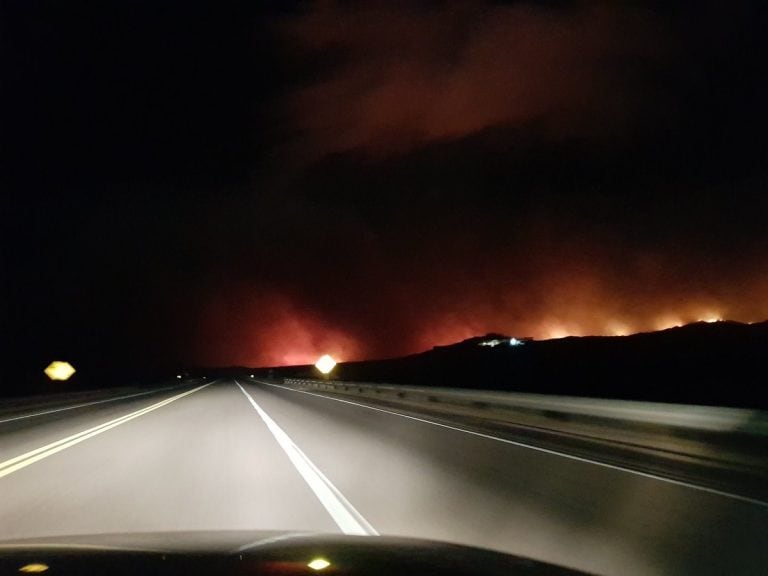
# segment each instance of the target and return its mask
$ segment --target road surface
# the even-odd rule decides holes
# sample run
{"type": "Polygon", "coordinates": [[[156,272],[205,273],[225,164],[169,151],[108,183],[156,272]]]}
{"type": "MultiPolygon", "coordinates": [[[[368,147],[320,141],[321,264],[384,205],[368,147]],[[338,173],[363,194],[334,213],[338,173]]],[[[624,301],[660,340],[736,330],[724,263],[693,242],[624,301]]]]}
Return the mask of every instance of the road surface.
{"type": "Polygon", "coordinates": [[[522,446],[452,427],[245,378],[215,381],[152,394],[7,420],[0,417],[0,540],[41,536],[186,530],[288,530],[410,536],[467,544],[523,555],[600,574],[768,574],[768,505],[522,446]]]}

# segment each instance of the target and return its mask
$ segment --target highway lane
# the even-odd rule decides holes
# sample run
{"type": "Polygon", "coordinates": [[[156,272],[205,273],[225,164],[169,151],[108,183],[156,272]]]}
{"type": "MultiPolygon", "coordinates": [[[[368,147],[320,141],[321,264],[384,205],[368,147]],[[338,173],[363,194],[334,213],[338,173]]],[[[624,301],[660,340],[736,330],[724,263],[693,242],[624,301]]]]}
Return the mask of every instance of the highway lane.
{"type": "MultiPolygon", "coordinates": [[[[80,443],[0,479],[3,497],[0,506],[0,536],[4,538],[108,532],[136,532],[178,530],[255,529],[336,531],[335,524],[303,482],[243,395],[232,382],[216,383],[80,443]]],[[[47,432],[37,443],[43,444],[53,439],[47,432]]],[[[84,429],[81,423],[67,431],[72,434],[84,429]]]]}
{"type": "Polygon", "coordinates": [[[120,394],[110,398],[102,398],[89,402],[78,401],[68,405],[58,405],[54,408],[34,406],[23,411],[17,410],[0,418],[0,462],[18,454],[38,447],[42,440],[49,439],[53,441],[67,436],[74,430],[86,429],[96,425],[147,407],[157,402],[171,397],[195,386],[189,385],[167,387],[126,395],[120,394]]]}
{"type": "MultiPolygon", "coordinates": [[[[60,412],[67,412],[106,403],[112,403],[157,394],[168,390],[179,389],[187,385],[173,384],[175,385],[140,390],[134,387],[86,391],[70,394],[56,394],[48,396],[19,398],[6,401],[0,401],[0,424],[54,414],[60,412]]],[[[204,379],[200,379],[200,383],[204,383],[204,379]]]]}
{"type": "Polygon", "coordinates": [[[526,448],[340,401],[268,385],[260,402],[322,469],[333,472],[332,480],[382,534],[426,537],[488,547],[541,558],[598,573],[625,574],[765,574],[768,567],[767,537],[768,508],[621,470],[617,470],[526,448]]]}
{"type": "MultiPolygon", "coordinates": [[[[166,530],[255,529],[388,534],[431,538],[498,549],[604,574],[760,574],[768,572],[768,508],[619,470],[615,470],[348,403],[255,382],[219,381],[119,424],[0,478],[0,539],[45,535],[166,530]]],[[[131,406],[100,406],[76,415],[39,418],[37,423],[9,429],[0,424],[0,474],[9,459],[172,398],[178,391],[138,400],[131,406]]]]}

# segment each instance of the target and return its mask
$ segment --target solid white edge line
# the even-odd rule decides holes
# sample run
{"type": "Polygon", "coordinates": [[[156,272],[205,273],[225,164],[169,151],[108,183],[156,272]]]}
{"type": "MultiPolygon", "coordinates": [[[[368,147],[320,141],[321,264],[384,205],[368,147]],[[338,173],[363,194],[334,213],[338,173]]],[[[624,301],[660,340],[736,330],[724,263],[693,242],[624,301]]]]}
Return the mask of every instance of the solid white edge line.
{"type": "Polygon", "coordinates": [[[349,535],[379,535],[376,531],[332,483],[298,447],[278,424],[259,406],[238,381],[234,380],[274,437],[277,442],[343,533],[349,535]]]}
{"type": "Polygon", "coordinates": [[[156,403],[144,408],[80,432],[25,453],[0,463],[0,478],[7,476],[36,462],[62,451],[83,441],[164,406],[181,398],[189,395],[210,385],[209,383],[156,403]]]}
{"type": "Polygon", "coordinates": [[[0,424],[50,414],[94,405],[153,394],[185,387],[184,384],[180,386],[174,386],[152,390],[144,392],[96,401],[39,412],[0,420],[0,424]]]}
{"type": "Polygon", "coordinates": [[[644,477],[685,487],[757,505],[768,508],[768,502],[722,491],[704,486],[689,483],[682,481],[603,462],[589,459],[532,445],[437,422],[347,400],[327,396],[320,394],[292,388],[259,380],[255,380],[261,384],[326,399],[353,405],[389,414],[480,437],[574,460],[644,477]]]}

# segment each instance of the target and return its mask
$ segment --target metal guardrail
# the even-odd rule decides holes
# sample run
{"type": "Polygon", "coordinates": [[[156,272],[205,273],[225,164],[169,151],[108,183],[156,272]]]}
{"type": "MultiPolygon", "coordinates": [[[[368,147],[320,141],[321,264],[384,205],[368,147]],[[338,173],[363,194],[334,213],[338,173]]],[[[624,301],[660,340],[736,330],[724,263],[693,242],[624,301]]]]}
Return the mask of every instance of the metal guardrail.
{"type": "Polygon", "coordinates": [[[286,378],[282,381],[287,387],[330,397],[354,399],[361,403],[453,423],[503,437],[508,432],[514,440],[577,457],[678,480],[762,503],[768,502],[768,412],[747,409],[547,395],[540,394],[444,388],[430,388],[398,385],[286,378]]]}
{"type": "Polygon", "coordinates": [[[553,420],[577,422],[597,421],[623,427],[639,426],[644,429],[661,427],[670,431],[675,429],[713,433],[744,434],[768,437],[768,413],[749,409],[620,400],[548,395],[529,393],[504,392],[446,388],[426,388],[385,384],[299,379],[285,379],[284,384],[302,388],[412,402],[434,404],[444,404],[484,411],[507,411],[538,416],[553,420]]]}

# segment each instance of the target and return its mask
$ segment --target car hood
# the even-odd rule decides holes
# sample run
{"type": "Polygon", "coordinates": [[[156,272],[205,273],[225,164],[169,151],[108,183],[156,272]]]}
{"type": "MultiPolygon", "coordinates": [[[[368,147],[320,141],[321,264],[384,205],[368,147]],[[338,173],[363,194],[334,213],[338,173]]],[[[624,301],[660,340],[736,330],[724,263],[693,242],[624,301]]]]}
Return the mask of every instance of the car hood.
{"type": "Polygon", "coordinates": [[[26,567],[56,567],[55,574],[108,572],[112,574],[128,573],[187,574],[209,573],[228,574],[278,574],[285,575],[318,573],[340,575],[367,574],[472,574],[489,575],[538,574],[569,575],[582,573],[521,557],[455,544],[407,538],[375,536],[352,536],[288,532],[252,531],[195,531],[61,536],[0,541],[0,572],[16,573],[26,567]],[[319,570],[308,565],[318,558],[329,564],[319,570]]]}

